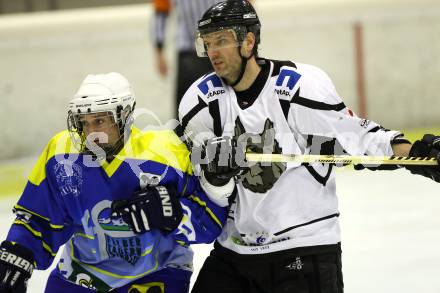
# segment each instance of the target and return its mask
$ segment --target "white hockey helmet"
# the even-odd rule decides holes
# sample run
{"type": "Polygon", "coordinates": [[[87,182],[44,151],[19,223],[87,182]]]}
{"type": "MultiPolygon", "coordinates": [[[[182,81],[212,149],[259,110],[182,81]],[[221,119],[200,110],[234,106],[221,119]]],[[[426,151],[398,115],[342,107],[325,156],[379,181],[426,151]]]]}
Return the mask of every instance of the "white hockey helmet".
{"type": "MultiPolygon", "coordinates": [[[[67,123],[69,132],[76,147],[81,151],[85,151],[85,137],[82,126],[79,119],[81,115],[97,113],[109,113],[119,128],[121,143],[123,140],[124,133],[130,126],[130,115],[133,111],[135,106],[135,97],[131,87],[127,79],[119,73],[113,72],[105,74],[88,75],[81,84],[73,99],[69,102],[67,123]]],[[[122,147],[119,145],[112,151],[117,151],[122,147]]]]}

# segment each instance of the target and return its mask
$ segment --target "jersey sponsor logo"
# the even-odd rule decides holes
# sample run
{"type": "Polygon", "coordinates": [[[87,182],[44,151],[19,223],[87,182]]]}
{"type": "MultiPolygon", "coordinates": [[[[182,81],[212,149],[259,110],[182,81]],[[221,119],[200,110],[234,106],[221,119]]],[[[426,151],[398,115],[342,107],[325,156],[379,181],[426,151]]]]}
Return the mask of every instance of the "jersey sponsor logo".
{"type": "Polygon", "coordinates": [[[112,216],[110,208],[104,208],[98,215],[98,221],[99,225],[103,230],[110,231],[130,231],[129,225],[121,218],[123,217],[118,217],[112,216]]]}
{"type": "Polygon", "coordinates": [[[258,236],[260,237],[256,238],[256,243],[261,245],[265,243],[267,239],[266,237],[262,235],[263,236],[258,236]]]}
{"type": "Polygon", "coordinates": [[[209,92],[207,96],[209,98],[213,97],[217,95],[221,95],[227,92],[223,89],[219,90],[214,90],[209,92]]]}
{"type": "Polygon", "coordinates": [[[141,240],[137,237],[126,237],[122,238],[112,237],[106,235],[106,239],[107,247],[106,247],[109,257],[117,257],[122,259],[134,266],[141,256],[142,251],[141,240]]]}
{"type": "Polygon", "coordinates": [[[139,175],[140,185],[141,189],[142,189],[148,186],[155,186],[159,185],[162,176],[157,174],[142,172],[141,171],[139,175]]]}
{"type": "Polygon", "coordinates": [[[100,292],[107,292],[111,289],[108,285],[98,278],[89,272],[85,270],[85,269],[75,262],[66,262],[66,260],[61,257],[60,264],[60,271],[63,276],[68,280],[82,287],[83,287],[100,292]]]}
{"type": "MultiPolygon", "coordinates": [[[[266,119],[263,130],[260,134],[253,134],[246,132],[246,131],[238,116],[235,122],[235,136],[239,145],[239,147],[247,151],[258,153],[282,153],[282,150],[278,142],[275,138],[274,124],[270,119],[266,119]]],[[[240,177],[243,187],[257,193],[265,193],[272,188],[275,183],[281,175],[286,169],[286,163],[281,162],[265,163],[260,162],[250,166],[240,177]]]]}
{"type": "Polygon", "coordinates": [[[283,96],[290,97],[291,97],[291,96],[290,92],[282,89],[275,89],[276,94],[283,96]]]}
{"type": "MultiPolygon", "coordinates": [[[[126,222],[120,217],[112,217],[110,200],[102,200],[94,205],[91,212],[86,211],[81,221],[84,223],[85,231],[87,235],[94,235],[93,239],[97,239],[99,246],[99,250],[95,253],[98,253],[102,259],[115,257],[124,260],[134,266],[142,256],[142,244],[140,238],[131,230],[126,222]]],[[[149,234],[143,234],[145,237],[150,238],[149,234]]]]}
{"type": "Polygon", "coordinates": [[[82,177],[82,171],[81,167],[77,164],[69,160],[61,160],[53,167],[54,173],[61,195],[64,196],[70,195],[77,196],[80,194],[83,180],[82,177]]]}
{"type": "Polygon", "coordinates": [[[292,90],[298,82],[302,75],[290,69],[282,69],[280,72],[278,77],[276,81],[276,86],[280,87],[281,85],[282,87],[285,82],[287,79],[287,83],[286,84],[289,89],[292,90]]]}
{"type": "MultiPolygon", "coordinates": [[[[255,241],[251,241],[247,242],[239,237],[235,236],[230,236],[231,241],[236,245],[252,247],[265,247],[271,244],[277,243],[289,240],[292,238],[288,237],[285,237],[271,241],[270,243],[266,243],[268,238],[268,235],[263,236],[263,234],[255,239],[255,241]],[[258,243],[261,242],[263,243],[258,243]]],[[[246,236],[245,234],[244,238],[248,238],[247,234],[246,236]]]]}
{"type": "Polygon", "coordinates": [[[220,79],[217,75],[213,74],[212,74],[201,81],[197,86],[204,95],[207,95],[209,91],[215,89],[213,88],[218,88],[222,87],[222,83],[220,79]]]}
{"type": "Polygon", "coordinates": [[[269,233],[267,232],[257,232],[254,234],[245,234],[243,237],[244,241],[247,243],[254,243],[257,245],[265,245],[269,238],[269,233]]]}

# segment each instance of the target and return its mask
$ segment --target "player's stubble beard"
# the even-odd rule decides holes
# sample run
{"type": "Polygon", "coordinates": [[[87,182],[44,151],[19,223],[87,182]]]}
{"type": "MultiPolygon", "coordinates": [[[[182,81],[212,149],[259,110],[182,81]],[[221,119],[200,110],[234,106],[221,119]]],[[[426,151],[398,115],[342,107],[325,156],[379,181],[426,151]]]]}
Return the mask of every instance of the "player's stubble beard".
{"type": "Polygon", "coordinates": [[[242,61],[237,51],[237,55],[235,55],[231,58],[229,60],[221,56],[210,58],[211,62],[211,64],[217,75],[226,80],[228,84],[233,84],[237,79],[240,73],[240,69],[242,61]],[[216,62],[220,62],[222,63],[218,65],[214,65],[217,63],[216,62]]]}

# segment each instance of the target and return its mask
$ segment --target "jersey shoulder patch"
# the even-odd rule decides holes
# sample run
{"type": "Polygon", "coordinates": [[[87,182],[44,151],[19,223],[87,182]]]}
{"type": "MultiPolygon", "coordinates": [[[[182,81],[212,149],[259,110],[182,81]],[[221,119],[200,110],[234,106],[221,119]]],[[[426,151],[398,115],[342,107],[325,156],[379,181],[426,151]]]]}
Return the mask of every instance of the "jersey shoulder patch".
{"type": "Polygon", "coordinates": [[[302,75],[298,72],[296,64],[290,61],[275,61],[271,60],[273,64],[272,76],[275,80],[274,90],[276,95],[278,96],[280,100],[285,100],[290,102],[297,92],[298,90],[298,85],[302,75]]]}
{"type": "Polygon", "coordinates": [[[213,72],[213,73],[208,74],[202,78],[197,81],[197,85],[196,85],[202,98],[206,101],[211,99],[223,94],[226,93],[223,82],[222,81],[220,77],[213,72]]]}
{"type": "MultiPolygon", "coordinates": [[[[180,120],[191,113],[191,111],[198,113],[199,111],[208,106],[209,102],[217,99],[221,95],[226,93],[224,85],[220,77],[215,74],[215,71],[210,73],[206,74],[195,81],[188,89],[182,98],[179,107],[179,116],[180,120]]],[[[192,117],[193,115],[189,115],[192,117]]]]}

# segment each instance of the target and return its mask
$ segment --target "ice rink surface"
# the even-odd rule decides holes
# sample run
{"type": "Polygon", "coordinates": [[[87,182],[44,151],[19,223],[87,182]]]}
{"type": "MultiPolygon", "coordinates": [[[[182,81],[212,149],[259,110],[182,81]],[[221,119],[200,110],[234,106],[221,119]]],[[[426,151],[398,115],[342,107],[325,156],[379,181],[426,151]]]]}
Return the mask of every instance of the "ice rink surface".
{"type": "MultiPolygon", "coordinates": [[[[367,171],[358,172],[348,171],[338,172],[337,177],[342,230],[343,268],[345,292],[352,293],[415,293],[440,293],[440,185],[420,176],[415,176],[404,170],[375,172],[367,171]]],[[[0,239],[4,239],[12,219],[11,209],[17,198],[0,199],[0,239]]],[[[35,271],[31,279],[28,292],[33,293],[43,292],[49,271],[35,271]]],[[[194,279],[210,249],[211,245],[195,245],[194,279]]]]}

